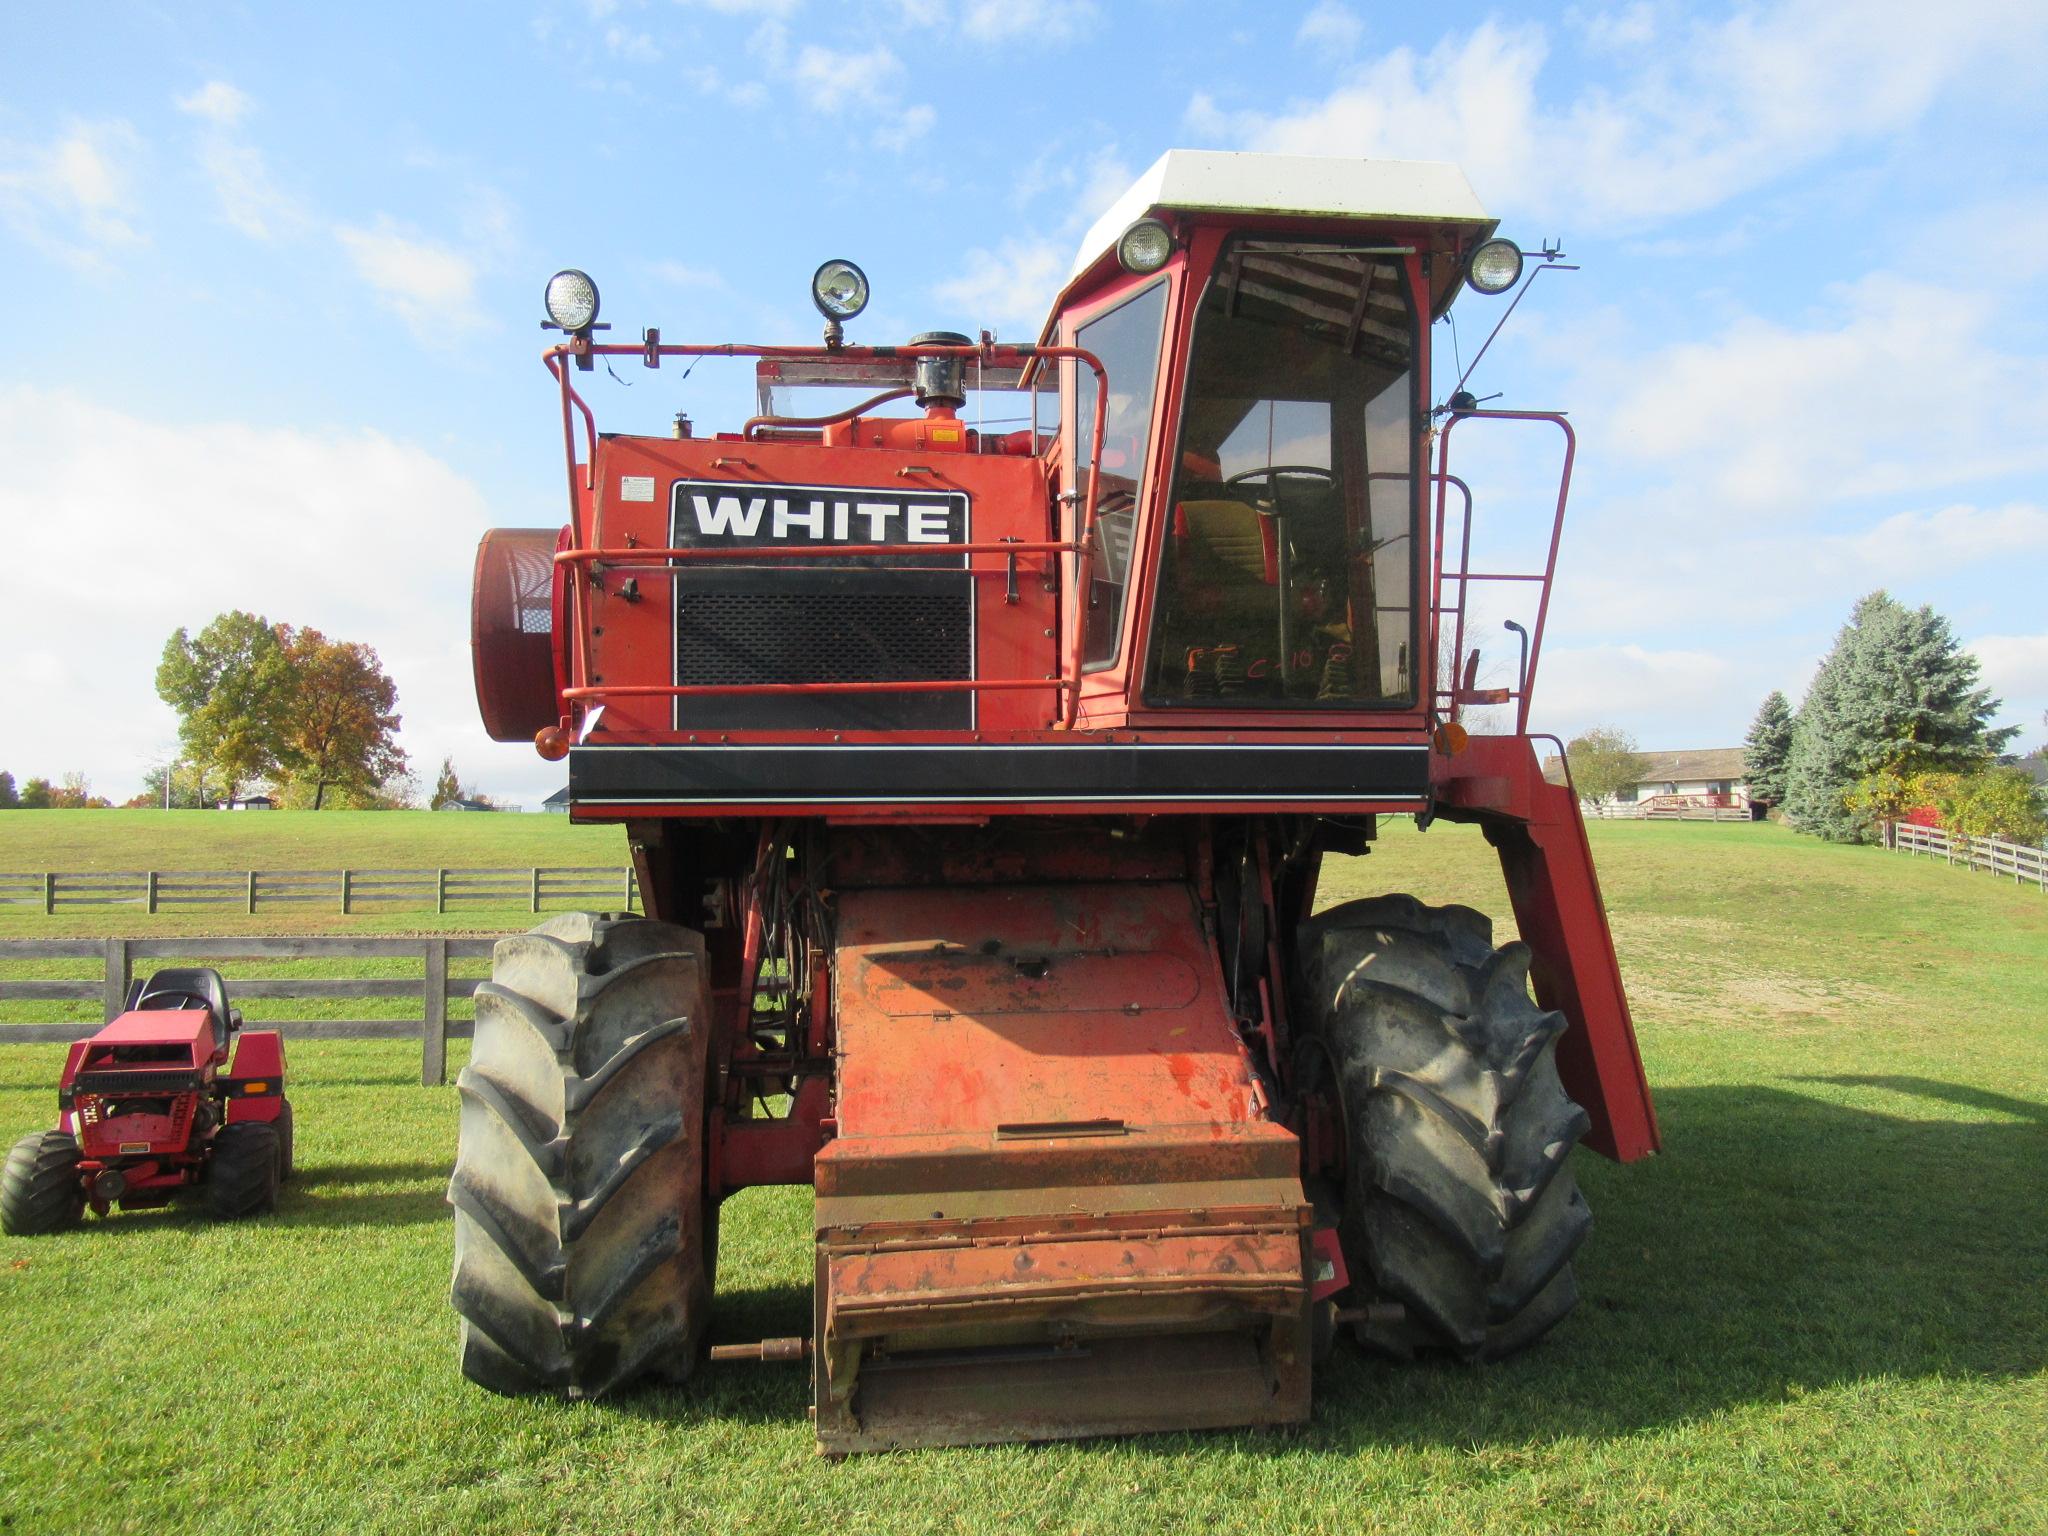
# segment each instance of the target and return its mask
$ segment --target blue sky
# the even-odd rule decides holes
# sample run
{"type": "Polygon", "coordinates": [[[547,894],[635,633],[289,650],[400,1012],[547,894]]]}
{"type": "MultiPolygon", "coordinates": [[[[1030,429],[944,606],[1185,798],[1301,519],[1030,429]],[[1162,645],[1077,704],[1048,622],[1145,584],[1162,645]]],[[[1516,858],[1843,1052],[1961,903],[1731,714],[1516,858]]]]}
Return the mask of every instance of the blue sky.
{"type": "MultiPolygon", "coordinates": [[[[1474,381],[1506,404],[1570,409],[1582,454],[1534,723],[1563,733],[1608,721],[1655,748],[1731,744],[1772,686],[1797,698],[1856,595],[1878,585],[1948,614],[2032,746],[2048,734],[2048,316],[2047,13],[2038,3],[1478,6],[1109,0],[564,0],[536,5],[18,7],[0,55],[0,254],[14,362],[0,382],[0,508],[12,557],[0,577],[8,633],[0,764],[20,777],[80,770],[119,799],[171,748],[175,723],[150,686],[163,636],[234,605],[376,645],[400,686],[405,745],[426,777],[445,753],[485,790],[533,804],[560,780],[528,750],[485,742],[468,691],[466,576],[480,529],[562,521],[560,446],[539,354],[540,287],[563,264],[592,271],[622,335],[654,323],[671,339],[797,341],[816,335],[805,284],[825,256],[860,260],[876,289],[855,339],[892,340],[933,327],[1032,333],[1086,226],[1156,154],[1174,145],[1453,160],[1524,245],[1557,239],[1584,270],[1539,283],[1474,381]]],[[[738,423],[752,392],[741,363],[591,381],[605,424],[656,431],[683,408],[706,430],[738,423]]],[[[1512,550],[1545,516],[1540,454],[1474,439],[1485,538],[1512,550]]],[[[1495,313],[1469,294],[1456,312],[1465,357],[1495,313]]]]}

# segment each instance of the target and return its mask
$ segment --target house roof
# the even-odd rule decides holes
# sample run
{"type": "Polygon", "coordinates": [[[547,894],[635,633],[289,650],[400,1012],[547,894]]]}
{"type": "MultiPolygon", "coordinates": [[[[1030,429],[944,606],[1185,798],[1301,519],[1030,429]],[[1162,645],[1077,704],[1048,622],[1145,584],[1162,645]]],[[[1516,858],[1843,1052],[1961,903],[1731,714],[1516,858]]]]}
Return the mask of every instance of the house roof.
{"type": "MultiPolygon", "coordinates": [[[[1745,781],[1745,749],[1741,747],[1707,749],[1689,749],[1640,753],[1646,768],[1638,784],[1726,780],[1732,784],[1745,781]]],[[[1543,770],[1547,781],[1560,784],[1564,781],[1558,757],[1553,755],[1544,759],[1543,770]]]]}
{"type": "Polygon", "coordinates": [[[1741,781],[1745,776],[1745,750],[1740,747],[1641,753],[1646,768],[1638,783],[1701,780],[1720,780],[1741,781]]]}

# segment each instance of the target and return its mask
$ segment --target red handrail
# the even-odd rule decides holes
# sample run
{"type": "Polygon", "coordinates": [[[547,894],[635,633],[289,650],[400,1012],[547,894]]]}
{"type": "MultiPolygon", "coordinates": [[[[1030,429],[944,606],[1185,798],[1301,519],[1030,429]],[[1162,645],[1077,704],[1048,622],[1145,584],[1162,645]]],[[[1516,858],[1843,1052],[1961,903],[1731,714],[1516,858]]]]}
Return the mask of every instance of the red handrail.
{"type": "MultiPolygon", "coordinates": [[[[1516,734],[1526,736],[1531,698],[1540,655],[1575,456],[1576,435],[1563,412],[1492,410],[1456,412],[1439,433],[1437,480],[1434,603],[1435,613],[1456,612],[1450,688],[1437,687],[1434,695],[1448,700],[1448,714],[1453,721],[1460,716],[1462,699],[1460,673],[1464,660],[1465,609],[1471,583],[1482,581],[1541,581],[1536,620],[1531,630],[1526,671],[1510,694],[1517,704],[1516,734]],[[1564,434],[1564,451],[1545,567],[1541,573],[1473,572],[1470,567],[1472,501],[1469,489],[1448,471],[1450,436],[1459,422],[1469,419],[1550,422],[1564,434]],[[1455,483],[1466,496],[1458,569],[1444,569],[1443,544],[1449,485],[1455,483]],[[1455,608],[1444,604],[1445,583],[1460,584],[1455,608]]],[[[1438,644],[1433,626],[1432,651],[1438,644]]]]}
{"type": "MultiPolygon", "coordinates": [[[[546,350],[542,360],[560,386],[573,528],[580,546],[586,542],[579,507],[579,492],[595,489],[594,466],[597,437],[593,413],[572,383],[568,357],[637,356],[649,367],[657,367],[660,358],[710,356],[859,361],[950,357],[1022,364],[1037,359],[1070,360],[1089,365],[1097,380],[1088,480],[1075,543],[1069,547],[1075,556],[1073,591],[1084,594],[1090,571],[1096,523],[1108,389],[1106,369],[1094,353],[1079,347],[981,344],[884,346],[771,346],[755,344],[596,343],[584,334],[546,350]],[[575,471],[574,414],[581,413],[586,431],[587,459],[581,486],[575,471]]],[[[1071,727],[1078,709],[1084,627],[1075,623],[1070,657],[1060,670],[1069,675],[1064,723],[1071,727]]],[[[571,561],[580,578],[572,586],[577,632],[581,633],[582,582],[588,578],[581,561],[571,561]]],[[[579,645],[572,648],[576,657],[576,685],[564,696],[574,698],[583,694],[584,648],[579,645]]],[[[918,552],[944,552],[944,546],[917,546],[918,552]]],[[[903,547],[889,547],[883,553],[900,554],[903,547]]],[[[842,545],[836,553],[847,554],[855,547],[842,545]]]]}

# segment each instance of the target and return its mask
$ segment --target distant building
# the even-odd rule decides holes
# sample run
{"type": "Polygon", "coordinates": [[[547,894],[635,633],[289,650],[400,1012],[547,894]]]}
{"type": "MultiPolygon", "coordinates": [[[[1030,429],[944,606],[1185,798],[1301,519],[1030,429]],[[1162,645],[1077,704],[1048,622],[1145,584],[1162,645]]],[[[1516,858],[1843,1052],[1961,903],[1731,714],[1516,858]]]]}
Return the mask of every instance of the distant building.
{"type": "Polygon", "coordinates": [[[489,801],[466,798],[456,798],[448,801],[440,808],[445,811],[476,812],[494,812],[500,808],[489,801]]]}
{"type": "Polygon", "coordinates": [[[254,796],[226,798],[216,802],[215,808],[221,810],[239,811],[248,810],[270,810],[276,808],[273,796],[259,794],[254,796]]]}
{"type": "MultiPolygon", "coordinates": [[[[1745,777],[1745,750],[1740,747],[1639,753],[1645,767],[1641,780],[1587,809],[1594,815],[1622,817],[1708,817],[1736,812],[1752,817],[1761,816],[1763,808],[1751,801],[1745,777]]],[[[1545,760],[1544,774],[1551,783],[1564,783],[1563,771],[1556,756],[1545,760]]]]}
{"type": "Polygon", "coordinates": [[[549,813],[567,814],[570,808],[570,799],[567,785],[547,797],[542,803],[542,811],[549,813]]]}

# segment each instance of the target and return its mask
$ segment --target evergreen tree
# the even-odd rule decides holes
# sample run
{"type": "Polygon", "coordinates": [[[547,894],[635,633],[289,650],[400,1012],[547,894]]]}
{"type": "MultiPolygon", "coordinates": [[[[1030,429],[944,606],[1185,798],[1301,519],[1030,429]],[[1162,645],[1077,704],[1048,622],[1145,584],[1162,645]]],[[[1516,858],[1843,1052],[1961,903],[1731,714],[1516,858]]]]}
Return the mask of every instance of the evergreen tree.
{"type": "Polygon", "coordinates": [[[1867,778],[1939,771],[1970,772],[1998,751],[2015,732],[1987,728],[2000,703],[1978,684],[1977,658],[1962,649],[1947,621],[1926,606],[1910,611],[1880,589],[1859,601],[1816,675],[1797,718],[1786,770],[1785,811],[1797,828],[1832,840],[1865,841],[1873,830],[1868,812],[1851,806],[1850,798],[1867,778]]]}
{"type": "Polygon", "coordinates": [[[20,798],[13,775],[7,771],[0,771],[0,809],[8,809],[19,808],[20,798]]]}
{"type": "Polygon", "coordinates": [[[1752,800],[1771,806],[1781,804],[1785,798],[1787,761],[1791,748],[1794,729],[1793,715],[1783,693],[1774,689],[1763,702],[1745,740],[1745,777],[1752,800]]]}
{"type": "Polygon", "coordinates": [[[460,781],[451,758],[444,758],[429,800],[429,808],[436,811],[444,809],[454,801],[468,797],[460,781]]]}

